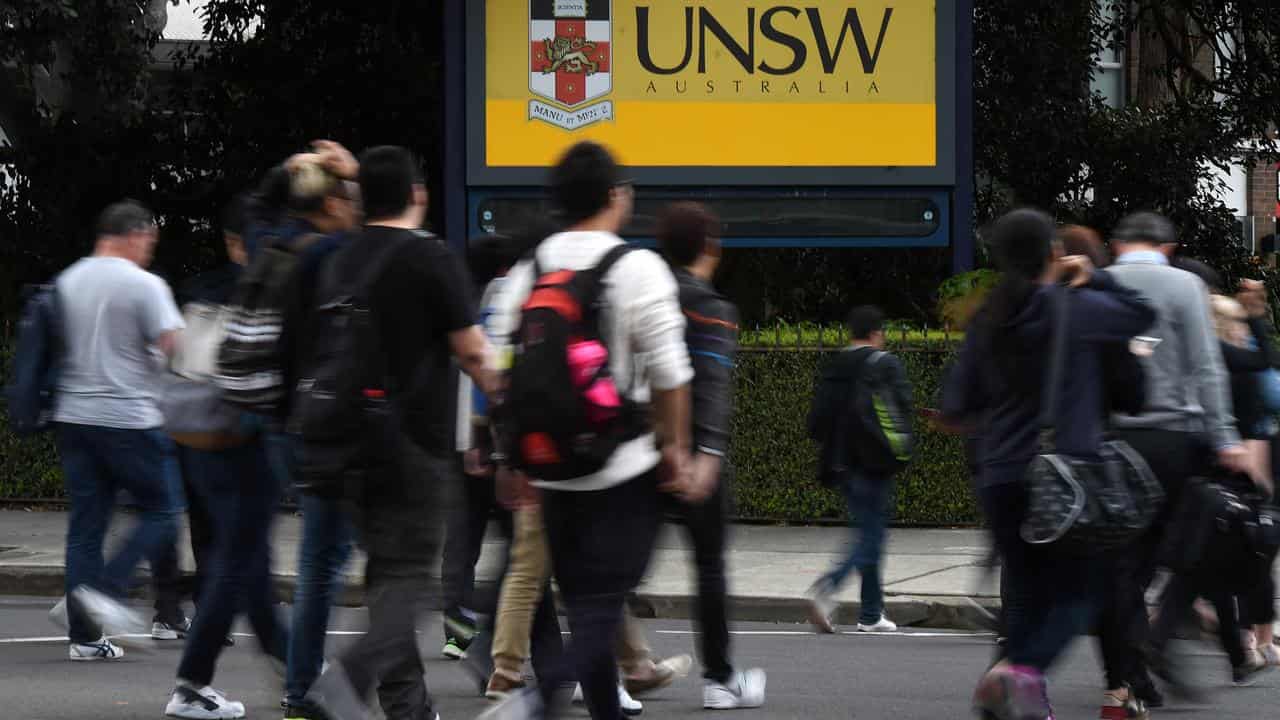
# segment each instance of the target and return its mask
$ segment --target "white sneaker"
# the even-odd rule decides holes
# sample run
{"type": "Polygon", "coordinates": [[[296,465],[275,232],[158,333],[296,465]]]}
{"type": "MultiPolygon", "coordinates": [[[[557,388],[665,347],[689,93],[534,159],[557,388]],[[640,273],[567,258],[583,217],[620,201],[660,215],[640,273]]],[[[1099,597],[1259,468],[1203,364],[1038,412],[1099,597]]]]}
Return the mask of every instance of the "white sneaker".
{"type": "Polygon", "coordinates": [[[175,688],[165,711],[166,716],[191,720],[234,720],[245,717],[245,708],[242,703],[230,701],[218,691],[208,686],[197,688],[181,681],[175,688]]]}
{"type": "Polygon", "coordinates": [[[73,590],[72,594],[91,620],[99,626],[105,634],[113,636],[132,635],[145,635],[149,637],[151,628],[142,615],[136,612],[115,599],[89,587],[83,585],[73,590]]]}
{"type": "Polygon", "coordinates": [[[1277,648],[1274,644],[1270,644],[1263,648],[1262,648],[1260,652],[1267,664],[1275,666],[1280,666],[1280,648],[1277,648]]]}
{"type": "Polygon", "coordinates": [[[898,626],[883,615],[880,618],[876,623],[868,625],[862,623],[858,623],[857,628],[858,632],[879,633],[892,633],[898,631],[898,626]]]}
{"type": "Polygon", "coordinates": [[[71,643],[69,651],[69,658],[73,661],[93,661],[121,659],[124,655],[124,650],[110,642],[105,636],[93,643],[82,644],[78,643],[71,643]]]}
{"type": "MultiPolygon", "coordinates": [[[[643,705],[632,697],[623,685],[618,685],[618,692],[619,704],[624,715],[632,717],[642,714],[643,710],[643,705]]],[[[572,697],[572,704],[583,704],[585,703],[582,687],[579,683],[575,688],[572,697]]]]}
{"type": "Polygon", "coordinates": [[[762,669],[754,668],[744,671],[738,671],[725,683],[707,681],[704,687],[704,708],[718,710],[742,708],[759,708],[765,703],[766,674],[762,669]]]}

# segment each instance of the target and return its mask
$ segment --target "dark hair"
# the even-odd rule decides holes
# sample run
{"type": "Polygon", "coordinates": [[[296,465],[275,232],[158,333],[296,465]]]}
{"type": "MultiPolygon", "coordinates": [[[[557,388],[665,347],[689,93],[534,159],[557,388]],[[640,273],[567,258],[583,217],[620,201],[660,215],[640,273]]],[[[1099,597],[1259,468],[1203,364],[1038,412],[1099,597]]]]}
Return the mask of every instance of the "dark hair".
{"type": "Polygon", "coordinates": [[[96,232],[98,237],[111,236],[121,236],[149,229],[156,225],[153,213],[139,202],[131,199],[125,199],[107,206],[98,217],[96,225],[96,232]]]}
{"type": "Polygon", "coordinates": [[[692,264],[705,250],[709,238],[718,238],[720,233],[720,220],[714,213],[702,204],[694,202],[678,202],[666,206],[660,214],[657,229],[657,239],[663,254],[672,265],[682,267],[692,264]]]}
{"type": "Polygon", "coordinates": [[[1222,292],[1225,286],[1222,275],[1204,262],[1191,258],[1180,256],[1169,261],[1172,267],[1189,272],[1199,277],[1212,292],[1222,292]]]}
{"type": "Polygon", "coordinates": [[[1028,363],[1027,350],[1016,345],[1008,324],[1026,306],[1049,262],[1056,228],[1053,219],[1042,211],[1028,208],[1015,210],[999,218],[992,227],[991,248],[1001,274],[1001,280],[992,290],[978,315],[979,342],[985,346],[993,360],[993,371],[1003,376],[1008,386],[1020,392],[1038,394],[1041,378],[1021,369],[1035,364],[1028,363]]]}
{"type": "Polygon", "coordinates": [[[413,201],[413,186],[422,182],[422,175],[410,151],[400,146],[377,146],[367,150],[359,157],[359,182],[366,220],[381,220],[396,217],[404,213],[413,201]]]}
{"type": "Polygon", "coordinates": [[[863,305],[852,308],[847,318],[847,326],[853,340],[867,340],[874,332],[883,332],[885,325],[885,314],[879,307],[872,305],[863,305]]]}
{"type": "Polygon", "coordinates": [[[560,220],[566,225],[574,225],[598,215],[609,206],[612,189],[622,181],[619,168],[611,153],[603,146],[588,140],[576,144],[567,150],[550,172],[548,185],[551,200],[560,220]]]}
{"type": "Polygon", "coordinates": [[[469,242],[467,250],[467,259],[474,283],[479,290],[502,272],[513,266],[551,232],[539,234],[536,230],[515,235],[497,234],[480,235],[469,242]]]}
{"type": "Polygon", "coordinates": [[[1171,244],[1177,242],[1174,226],[1168,219],[1157,213],[1144,211],[1133,213],[1121,219],[1113,233],[1113,238],[1121,242],[1154,245],[1171,244]]]}
{"type": "Polygon", "coordinates": [[[1069,225],[1059,229],[1058,238],[1066,255],[1082,255],[1087,257],[1096,268],[1105,268],[1111,264],[1111,257],[1099,234],[1091,228],[1079,225],[1069,225]]]}
{"type": "Polygon", "coordinates": [[[266,172],[256,188],[250,193],[246,210],[246,218],[249,223],[260,223],[271,226],[278,225],[290,203],[290,174],[284,165],[276,165],[266,172]]]}

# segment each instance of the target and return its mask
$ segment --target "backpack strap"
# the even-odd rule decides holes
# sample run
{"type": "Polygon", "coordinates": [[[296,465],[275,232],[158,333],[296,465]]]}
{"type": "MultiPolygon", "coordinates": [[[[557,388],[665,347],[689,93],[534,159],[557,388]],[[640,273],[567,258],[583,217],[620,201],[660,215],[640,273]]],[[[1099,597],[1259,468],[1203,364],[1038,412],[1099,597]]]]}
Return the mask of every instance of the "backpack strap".
{"type": "Polygon", "coordinates": [[[607,251],[600,261],[589,272],[590,277],[584,295],[584,305],[589,308],[596,305],[603,290],[605,277],[615,264],[634,249],[633,247],[625,243],[614,247],[607,251]]]}

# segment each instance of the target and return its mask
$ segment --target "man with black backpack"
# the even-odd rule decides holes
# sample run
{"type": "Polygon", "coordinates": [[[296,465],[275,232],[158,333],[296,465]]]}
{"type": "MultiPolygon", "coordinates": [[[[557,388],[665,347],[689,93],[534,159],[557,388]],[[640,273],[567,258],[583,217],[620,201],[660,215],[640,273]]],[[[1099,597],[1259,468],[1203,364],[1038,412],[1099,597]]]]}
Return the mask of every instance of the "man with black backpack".
{"type": "Polygon", "coordinates": [[[901,362],[885,351],[884,314],[877,306],[854,307],[847,320],[852,343],[827,364],[815,392],[808,423],[811,437],[821,444],[821,481],[843,492],[852,525],[861,529],[858,543],[838,565],[811,586],[811,621],[820,632],[834,633],[835,595],[854,568],[862,574],[861,610],[857,626],[858,632],[895,632],[898,626],[884,616],[881,567],[886,529],[890,515],[894,475],[911,459],[912,390],[901,362]]]}
{"type": "Polygon", "coordinates": [[[423,668],[415,640],[416,620],[428,597],[429,575],[440,540],[441,486],[448,475],[452,441],[450,355],[485,392],[492,391],[492,375],[484,368],[488,345],[477,323],[464,266],[439,238],[421,231],[428,198],[413,157],[404,148],[383,146],[367,150],[360,158],[358,175],[367,218],[361,236],[337,253],[323,270],[316,301],[316,334],[310,359],[299,377],[290,424],[300,435],[300,475],[304,491],[341,500],[354,510],[361,545],[368,556],[365,584],[370,621],[368,632],[325,670],[306,696],[330,720],[366,718],[367,698],[376,686],[387,720],[431,720],[436,717],[423,677],[423,668]]]}
{"type": "Polygon", "coordinates": [[[509,363],[508,388],[492,414],[501,444],[496,459],[504,485],[526,475],[541,489],[543,514],[553,569],[566,604],[573,633],[569,666],[539,679],[539,694],[515,693],[484,716],[491,718],[542,717],[549,709],[561,684],[580,681],[586,705],[595,720],[621,720],[615,650],[626,594],[638,585],[646,568],[660,524],[660,490],[680,494],[688,489],[690,448],[689,384],[693,374],[686,345],[676,283],[665,262],[653,252],[630,249],[617,234],[629,220],[634,195],[610,153],[600,145],[584,141],[569,149],[550,172],[550,198],[566,230],[542,241],[531,258],[513,269],[495,309],[495,334],[512,338],[513,347],[498,350],[500,367],[509,363]],[[651,406],[661,438],[645,417],[643,406],[651,406]]]}

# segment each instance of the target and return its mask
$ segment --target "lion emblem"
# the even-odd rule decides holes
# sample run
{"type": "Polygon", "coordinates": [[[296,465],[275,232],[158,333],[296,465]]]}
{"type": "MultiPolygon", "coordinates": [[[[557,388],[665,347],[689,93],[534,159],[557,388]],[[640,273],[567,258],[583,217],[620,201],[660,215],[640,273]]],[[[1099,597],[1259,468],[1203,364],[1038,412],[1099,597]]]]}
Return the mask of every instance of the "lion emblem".
{"type": "Polygon", "coordinates": [[[549,38],[544,40],[546,55],[551,64],[548,68],[542,70],[543,74],[549,74],[561,71],[591,75],[597,73],[599,69],[598,63],[590,59],[589,54],[595,51],[596,45],[581,38],[557,37],[553,39],[549,38]]]}

